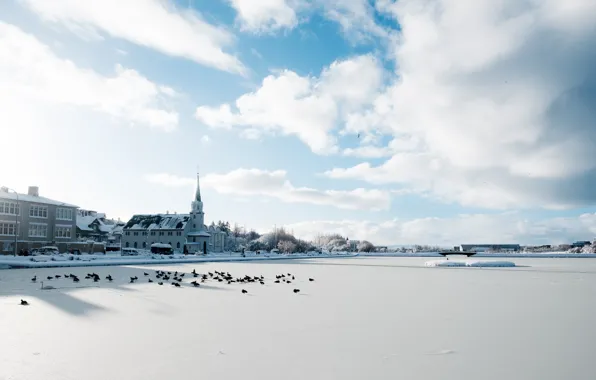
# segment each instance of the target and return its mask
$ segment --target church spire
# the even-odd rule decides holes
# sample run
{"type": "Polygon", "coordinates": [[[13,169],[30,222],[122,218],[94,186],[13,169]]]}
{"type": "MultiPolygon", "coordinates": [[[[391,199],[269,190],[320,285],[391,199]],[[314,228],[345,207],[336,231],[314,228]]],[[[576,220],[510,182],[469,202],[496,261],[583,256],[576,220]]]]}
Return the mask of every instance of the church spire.
{"type": "Polygon", "coordinates": [[[195,201],[200,202],[201,202],[201,198],[200,187],[199,174],[197,169],[197,184],[195,197],[195,201]]]}

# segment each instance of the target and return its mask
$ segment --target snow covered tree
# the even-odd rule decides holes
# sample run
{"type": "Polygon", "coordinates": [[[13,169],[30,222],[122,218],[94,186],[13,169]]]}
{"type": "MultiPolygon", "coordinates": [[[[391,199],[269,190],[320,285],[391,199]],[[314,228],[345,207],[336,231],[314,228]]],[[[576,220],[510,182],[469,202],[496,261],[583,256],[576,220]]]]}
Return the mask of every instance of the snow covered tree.
{"type": "Polygon", "coordinates": [[[249,242],[248,242],[246,246],[246,249],[250,251],[254,251],[267,250],[269,249],[264,243],[259,240],[253,240],[249,242]]]}
{"type": "Polygon", "coordinates": [[[364,240],[360,242],[357,247],[358,252],[373,252],[375,249],[374,245],[368,241],[364,240]]]}
{"type": "Polygon", "coordinates": [[[283,240],[278,243],[277,247],[281,252],[288,253],[294,253],[296,250],[296,244],[291,241],[287,240],[283,240]]]}

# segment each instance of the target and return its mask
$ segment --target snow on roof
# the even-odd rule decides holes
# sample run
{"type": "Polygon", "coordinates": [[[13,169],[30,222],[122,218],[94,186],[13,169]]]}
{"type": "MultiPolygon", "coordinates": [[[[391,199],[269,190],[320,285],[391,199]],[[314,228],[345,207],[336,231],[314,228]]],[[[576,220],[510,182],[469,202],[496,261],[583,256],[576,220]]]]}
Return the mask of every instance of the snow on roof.
{"type": "Polygon", "coordinates": [[[153,248],[172,248],[170,244],[160,243],[154,243],[150,246],[153,248]]]}
{"type": "Polygon", "coordinates": [[[125,224],[124,229],[137,230],[155,230],[164,229],[168,230],[177,229],[184,229],[190,218],[189,214],[155,214],[151,215],[135,215],[125,224]]]}
{"type": "Polygon", "coordinates": [[[76,218],[76,222],[77,228],[81,230],[82,231],[93,231],[93,228],[90,227],[90,225],[96,218],[95,216],[91,216],[91,215],[87,216],[83,216],[77,215],[76,218]]]}
{"type": "MultiPolygon", "coordinates": [[[[19,201],[35,203],[51,205],[60,206],[65,207],[78,208],[78,206],[58,201],[43,197],[39,196],[35,196],[24,194],[18,193],[18,199],[19,201]]],[[[17,200],[17,196],[15,193],[11,192],[0,191],[0,199],[17,200]]]]}
{"type": "Polygon", "coordinates": [[[76,217],[76,222],[77,228],[83,231],[92,231],[95,229],[90,225],[97,223],[99,231],[107,234],[117,232],[119,231],[121,234],[123,223],[118,224],[118,222],[111,219],[105,219],[104,217],[100,217],[100,215],[106,215],[97,213],[97,214],[83,216],[78,213],[76,217]]]}

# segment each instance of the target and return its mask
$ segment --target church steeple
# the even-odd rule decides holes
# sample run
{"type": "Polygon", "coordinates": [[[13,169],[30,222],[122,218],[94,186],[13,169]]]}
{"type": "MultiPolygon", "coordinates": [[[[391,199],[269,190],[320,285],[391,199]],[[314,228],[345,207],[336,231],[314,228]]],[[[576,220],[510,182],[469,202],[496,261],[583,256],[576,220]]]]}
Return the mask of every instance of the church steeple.
{"type": "Polygon", "coordinates": [[[202,202],[201,197],[200,189],[200,185],[199,174],[197,170],[197,184],[195,196],[195,201],[200,202],[202,202]]]}

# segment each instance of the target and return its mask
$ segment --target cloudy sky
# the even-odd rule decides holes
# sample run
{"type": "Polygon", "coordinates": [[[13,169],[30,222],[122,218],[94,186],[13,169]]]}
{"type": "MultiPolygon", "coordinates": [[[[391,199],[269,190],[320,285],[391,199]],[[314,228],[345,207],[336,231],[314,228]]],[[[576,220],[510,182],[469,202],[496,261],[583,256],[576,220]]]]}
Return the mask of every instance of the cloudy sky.
{"type": "Polygon", "coordinates": [[[126,219],[135,213],[189,212],[197,168],[201,174],[207,220],[227,220],[263,231],[283,224],[306,239],[319,232],[337,232],[383,244],[491,242],[552,243],[596,237],[596,2],[590,0],[181,0],[16,0],[0,2],[0,128],[2,158],[0,184],[25,192],[28,185],[38,185],[42,195],[126,219]]]}

